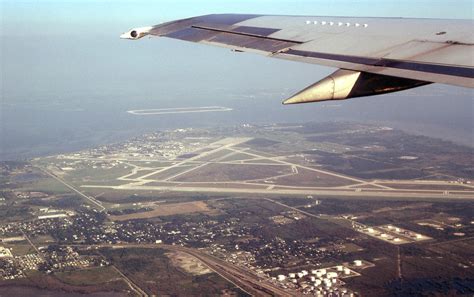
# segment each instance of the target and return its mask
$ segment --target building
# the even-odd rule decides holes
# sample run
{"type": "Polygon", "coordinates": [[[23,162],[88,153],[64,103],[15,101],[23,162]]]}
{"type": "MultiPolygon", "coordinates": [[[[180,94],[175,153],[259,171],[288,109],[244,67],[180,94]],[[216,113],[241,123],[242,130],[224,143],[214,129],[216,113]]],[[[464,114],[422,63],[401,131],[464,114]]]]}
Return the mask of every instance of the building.
{"type": "Polygon", "coordinates": [[[11,253],[10,249],[4,247],[0,247],[0,258],[9,258],[13,257],[12,253],[11,253]]]}

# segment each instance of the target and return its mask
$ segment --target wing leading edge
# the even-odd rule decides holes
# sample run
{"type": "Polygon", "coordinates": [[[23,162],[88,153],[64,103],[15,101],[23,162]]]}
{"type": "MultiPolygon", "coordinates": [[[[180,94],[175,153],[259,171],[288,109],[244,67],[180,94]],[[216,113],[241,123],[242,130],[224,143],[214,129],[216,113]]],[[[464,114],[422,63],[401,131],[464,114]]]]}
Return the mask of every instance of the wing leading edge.
{"type": "Polygon", "coordinates": [[[137,28],[121,35],[121,38],[137,39],[150,35],[224,47],[237,51],[257,53],[272,57],[340,68],[340,70],[284,101],[285,104],[302,103],[329,100],[336,100],[394,92],[433,83],[442,83],[473,88],[474,84],[473,22],[469,20],[447,20],[380,18],[318,17],[245,15],[237,14],[216,14],[196,17],[174,21],[150,27],[137,28]]]}

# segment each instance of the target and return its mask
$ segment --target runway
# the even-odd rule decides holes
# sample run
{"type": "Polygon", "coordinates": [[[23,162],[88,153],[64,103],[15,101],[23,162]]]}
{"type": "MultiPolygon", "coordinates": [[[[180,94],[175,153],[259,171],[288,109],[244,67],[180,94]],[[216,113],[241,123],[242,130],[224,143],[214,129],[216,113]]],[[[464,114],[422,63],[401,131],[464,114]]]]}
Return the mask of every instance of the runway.
{"type": "Polygon", "coordinates": [[[432,199],[453,199],[474,200],[474,190],[471,184],[456,184],[446,181],[410,180],[366,180],[308,165],[296,159],[291,155],[275,155],[246,147],[245,143],[253,139],[248,137],[227,137],[211,143],[189,158],[170,160],[170,163],[157,167],[148,167],[125,161],[130,168],[128,173],[115,179],[122,184],[84,184],[80,188],[98,188],[118,190],[203,193],[219,193],[236,194],[316,196],[338,197],[432,199]],[[254,177],[250,175],[255,170],[265,171],[260,177],[254,177]],[[229,168],[234,168],[233,177],[227,176],[229,168]],[[285,182],[285,178],[292,178],[291,182],[285,182]],[[305,179],[311,181],[305,183],[305,179]]]}
{"type": "Polygon", "coordinates": [[[248,194],[271,195],[296,195],[300,196],[305,195],[323,196],[344,197],[365,197],[394,198],[451,199],[474,200],[474,194],[471,192],[458,192],[445,194],[443,191],[430,191],[426,190],[420,191],[398,190],[381,190],[355,189],[349,190],[324,188],[318,189],[290,189],[268,188],[264,189],[246,188],[232,188],[180,186],[160,186],[132,185],[129,184],[117,186],[97,185],[83,185],[82,188],[99,188],[119,190],[148,191],[173,192],[208,193],[248,194]]]}
{"type": "Polygon", "coordinates": [[[126,112],[135,115],[153,115],[176,114],[194,113],[215,112],[221,112],[232,111],[232,108],[217,106],[208,106],[204,107],[195,107],[173,108],[168,108],[152,109],[130,110],[126,112]]]}

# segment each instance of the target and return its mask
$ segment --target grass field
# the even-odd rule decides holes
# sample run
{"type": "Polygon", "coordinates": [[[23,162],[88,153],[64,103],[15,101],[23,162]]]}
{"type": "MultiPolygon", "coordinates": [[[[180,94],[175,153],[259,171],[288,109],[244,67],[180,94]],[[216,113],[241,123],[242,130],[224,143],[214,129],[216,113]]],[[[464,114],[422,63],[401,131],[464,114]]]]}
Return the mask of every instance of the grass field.
{"type": "Polygon", "coordinates": [[[55,273],[55,277],[56,277],[62,282],[66,284],[77,286],[84,286],[97,285],[114,281],[121,278],[119,274],[111,267],[99,267],[95,268],[84,269],[77,271],[63,272],[55,273]]]}
{"type": "Polygon", "coordinates": [[[349,180],[326,174],[305,169],[300,168],[297,175],[288,176],[276,179],[275,183],[281,185],[296,186],[341,186],[353,184],[354,182],[349,180]]]}
{"type": "Polygon", "coordinates": [[[108,169],[96,168],[87,168],[68,172],[68,174],[64,176],[68,181],[82,183],[93,181],[96,182],[104,182],[113,181],[117,178],[125,175],[131,172],[131,166],[120,165],[113,168],[108,169]]]}
{"type": "Polygon", "coordinates": [[[427,190],[444,190],[451,191],[449,190],[460,191],[473,191],[474,189],[460,185],[453,184],[453,185],[442,184],[442,185],[433,184],[425,183],[408,184],[400,183],[380,183],[378,184],[383,185],[396,189],[406,189],[427,190]]]}
{"type": "Polygon", "coordinates": [[[52,236],[48,235],[39,235],[41,236],[36,236],[31,238],[32,242],[35,244],[46,244],[50,243],[55,242],[54,238],[52,236]]]}
{"type": "MultiPolygon", "coordinates": [[[[205,200],[215,198],[220,198],[227,195],[213,193],[209,194],[201,193],[197,194],[193,193],[165,192],[160,192],[149,190],[125,190],[101,189],[87,188],[87,194],[97,196],[97,199],[103,202],[117,204],[147,202],[153,202],[178,203],[199,200],[205,200]]],[[[148,185],[159,186],[163,186],[163,183],[151,183],[148,185]]]]}
{"type": "Polygon", "coordinates": [[[45,179],[40,179],[37,181],[33,183],[27,184],[21,187],[19,190],[24,191],[38,191],[50,193],[54,194],[58,194],[69,193],[71,189],[69,189],[61,183],[56,180],[52,178],[43,178],[45,179]]]}
{"type": "Polygon", "coordinates": [[[279,166],[251,165],[210,164],[195,171],[182,175],[175,180],[186,182],[193,182],[197,181],[202,182],[231,181],[239,181],[259,179],[264,179],[279,175],[292,173],[290,166],[283,165],[279,166]]]}
{"type": "Polygon", "coordinates": [[[23,243],[15,244],[5,244],[5,247],[10,248],[12,249],[12,253],[16,256],[20,256],[33,253],[37,252],[35,250],[30,244],[22,242],[23,243]]]}

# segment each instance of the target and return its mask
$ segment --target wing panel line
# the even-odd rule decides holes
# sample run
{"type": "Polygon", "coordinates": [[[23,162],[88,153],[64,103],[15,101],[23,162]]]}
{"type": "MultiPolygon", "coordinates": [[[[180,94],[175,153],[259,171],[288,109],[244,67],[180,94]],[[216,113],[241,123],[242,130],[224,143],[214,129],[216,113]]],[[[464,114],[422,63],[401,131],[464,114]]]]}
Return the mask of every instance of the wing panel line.
{"type": "Polygon", "coordinates": [[[193,28],[203,29],[220,33],[225,33],[238,35],[252,37],[275,41],[283,42],[292,43],[296,45],[299,44],[303,44],[303,42],[299,41],[291,40],[276,38],[269,37],[256,34],[248,33],[241,31],[225,30],[211,27],[207,26],[195,25],[190,26],[193,28]]]}
{"type": "Polygon", "coordinates": [[[305,57],[332,60],[357,64],[363,64],[363,65],[409,70],[423,72],[446,75],[470,78],[474,78],[474,68],[465,67],[450,65],[429,64],[412,61],[402,61],[387,59],[379,59],[363,57],[334,54],[289,49],[281,54],[293,55],[305,57]]]}

